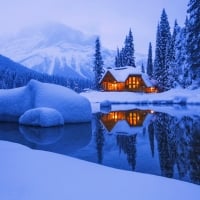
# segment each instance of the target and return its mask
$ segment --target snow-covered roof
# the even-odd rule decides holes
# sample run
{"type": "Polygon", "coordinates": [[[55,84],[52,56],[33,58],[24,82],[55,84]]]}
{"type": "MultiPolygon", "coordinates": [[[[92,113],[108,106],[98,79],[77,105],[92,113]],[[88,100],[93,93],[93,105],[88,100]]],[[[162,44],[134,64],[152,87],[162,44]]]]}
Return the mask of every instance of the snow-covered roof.
{"type": "Polygon", "coordinates": [[[147,87],[149,87],[153,86],[153,84],[150,80],[147,74],[141,72],[141,69],[137,67],[127,66],[126,67],[120,68],[115,68],[107,69],[105,72],[105,73],[100,81],[101,82],[106,74],[108,73],[106,72],[110,72],[116,80],[118,82],[125,82],[129,75],[141,75],[141,76],[147,87]]]}

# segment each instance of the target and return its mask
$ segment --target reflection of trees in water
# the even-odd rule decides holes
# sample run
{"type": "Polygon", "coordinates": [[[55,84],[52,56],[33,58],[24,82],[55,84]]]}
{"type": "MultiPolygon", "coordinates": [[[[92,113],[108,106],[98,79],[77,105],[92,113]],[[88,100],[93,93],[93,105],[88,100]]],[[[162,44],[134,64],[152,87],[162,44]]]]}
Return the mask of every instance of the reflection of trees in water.
{"type": "Polygon", "coordinates": [[[127,160],[133,171],[135,170],[136,160],[136,134],[132,135],[117,135],[116,140],[117,138],[117,145],[119,146],[120,152],[123,151],[127,156],[127,160]]]}
{"type": "Polygon", "coordinates": [[[149,136],[151,147],[152,148],[153,143],[152,135],[154,132],[157,141],[158,147],[158,151],[160,162],[161,174],[168,177],[173,177],[175,165],[177,167],[179,176],[182,179],[186,178],[189,174],[191,181],[195,183],[200,184],[200,127],[199,120],[200,122],[200,117],[188,117],[176,118],[164,113],[156,113],[156,117],[152,128],[152,123],[150,123],[148,128],[149,132],[149,136]]]}
{"type": "Polygon", "coordinates": [[[173,137],[171,136],[173,135],[171,127],[172,119],[173,118],[168,115],[163,113],[158,113],[154,124],[155,128],[155,135],[158,142],[158,151],[160,159],[161,176],[162,175],[168,177],[173,177],[173,169],[176,157],[176,148],[173,137]]]}
{"type": "Polygon", "coordinates": [[[190,149],[189,153],[191,170],[190,171],[190,176],[192,180],[196,183],[200,184],[200,124],[196,122],[195,124],[194,122],[193,132],[193,136],[190,141],[190,145],[189,149],[190,149]]]}
{"type": "Polygon", "coordinates": [[[154,156],[154,127],[153,122],[150,122],[149,127],[148,125],[149,139],[150,145],[152,156],[153,158],[154,156]]]}
{"type": "Polygon", "coordinates": [[[95,128],[94,132],[96,144],[96,148],[97,152],[98,163],[102,163],[103,157],[103,153],[104,137],[104,129],[101,123],[100,122],[100,115],[102,114],[98,113],[93,117],[95,117],[95,121],[94,119],[95,124],[95,128]]]}

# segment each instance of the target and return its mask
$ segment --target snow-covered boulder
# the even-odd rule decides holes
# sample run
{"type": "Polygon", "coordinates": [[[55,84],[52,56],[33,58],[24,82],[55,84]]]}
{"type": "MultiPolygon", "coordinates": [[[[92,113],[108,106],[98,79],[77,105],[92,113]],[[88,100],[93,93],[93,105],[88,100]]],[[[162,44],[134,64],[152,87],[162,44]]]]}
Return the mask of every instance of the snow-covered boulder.
{"type": "Polygon", "coordinates": [[[89,100],[88,100],[70,89],[62,86],[54,85],[56,84],[42,83],[38,81],[32,80],[31,80],[27,86],[29,88],[31,95],[32,93],[34,104],[34,108],[45,107],[47,107],[55,109],[61,113],[64,119],[64,122],[70,122],[74,123],[79,122],[86,122],[90,121],[92,116],[91,111],[91,106],[89,100]]]}
{"type": "Polygon", "coordinates": [[[100,104],[100,108],[101,112],[107,113],[111,111],[112,103],[110,101],[106,100],[102,101],[100,104]]]}
{"type": "Polygon", "coordinates": [[[110,101],[106,100],[104,102],[103,100],[100,104],[100,108],[102,108],[106,107],[111,108],[111,104],[112,105],[110,101]]]}
{"type": "MultiPolygon", "coordinates": [[[[0,121],[8,121],[8,118],[17,119],[27,111],[31,109],[44,107],[53,109],[57,111],[61,114],[63,118],[65,123],[87,122],[91,121],[92,114],[91,113],[91,106],[89,101],[84,97],[69,89],[62,86],[46,83],[42,83],[35,80],[31,80],[27,86],[15,89],[4,90],[0,90],[0,121]],[[5,120],[3,119],[5,115],[5,120]]],[[[41,110],[36,110],[39,111],[41,114],[41,110]]],[[[30,115],[33,116],[33,113],[30,115]]]]}
{"type": "Polygon", "coordinates": [[[8,89],[1,89],[0,92],[0,120],[3,121],[14,121],[18,120],[18,117],[22,115],[24,112],[33,107],[32,103],[33,103],[30,91],[27,87],[20,87],[22,88],[8,89]]]}
{"type": "Polygon", "coordinates": [[[64,120],[62,115],[56,110],[51,108],[42,107],[40,108],[31,109],[25,112],[19,119],[19,123],[24,125],[28,125],[46,127],[55,126],[64,125],[64,120]]]}

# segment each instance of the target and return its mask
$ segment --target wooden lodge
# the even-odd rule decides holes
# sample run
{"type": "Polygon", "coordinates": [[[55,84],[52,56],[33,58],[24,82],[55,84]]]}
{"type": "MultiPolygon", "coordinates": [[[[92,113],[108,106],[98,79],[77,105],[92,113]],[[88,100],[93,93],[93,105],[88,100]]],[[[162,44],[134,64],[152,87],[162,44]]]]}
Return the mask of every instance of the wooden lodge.
{"type": "Polygon", "coordinates": [[[139,70],[137,68],[131,67],[126,67],[122,68],[116,68],[108,69],[105,73],[100,81],[101,86],[104,91],[126,91],[139,92],[154,93],[159,91],[157,89],[151,80],[149,78],[147,74],[143,73],[139,70]]]}

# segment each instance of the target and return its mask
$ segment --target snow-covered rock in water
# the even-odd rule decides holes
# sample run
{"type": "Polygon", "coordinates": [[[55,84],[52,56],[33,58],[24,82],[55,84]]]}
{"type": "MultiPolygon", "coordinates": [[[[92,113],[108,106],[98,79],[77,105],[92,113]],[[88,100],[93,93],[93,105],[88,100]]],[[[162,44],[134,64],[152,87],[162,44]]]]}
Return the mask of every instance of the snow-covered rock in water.
{"type": "Polygon", "coordinates": [[[100,104],[100,110],[105,113],[106,113],[110,112],[112,104],[110,101],[106,100],[104,102],[103,100],[100,104]]]}
{"type": "Polygon", "coordinates": [[[9,89],[5,90],[1,89],[0,92],[0,120],[3,121],[10,121],[10,120],[14,121],[18,120],[18,117],[24,113],[27,110],[32,108],[32,101],[29,89],[26,87],[20,87],[22,88],[9,89]]]}
{"type": "Polygon", "coordinates": [[[100,104],[100,108],[107,107],[111,107],[111,105],[112,105],[110,101],[106,100],[104,102],[103,100],[100,104]]]}
{"type": "Polygon", "coordinates": [[[31,92],[33,96],[34,100],[34,106],[35,108],[42,107],[47,107],[55,109],[61,113],[64,119],[64,122],[74,122],[72,123],[81,122],[86,122],[90,121],[92,116],[91,113],[91,106],[89,100],[88,100],[70,89],[65,87],[47,83],[41,83],[37,81],[33,80],[31,80],[27,86],[31,92]]]}
{"type": "MultiPolygon", "coordinates": [[[[42,83],[38,81],[31,80],[27,86],[15,89],[4,90],[0,90],[0,121],[9,121],[9,119],[17,119],[27,111],[31,109],[44,107],[49,108],[55,109],[61,114],[63,118],[65,123],[87,122],[91,121],[92,114],[91,113],[91,106],[89,101],[85,98],[70,89],[66,88],[65,87],[47,83],[42,83]]],[[[41,110],[38,111],[41,112],[41,110]]]]}
{"type": "Polygon", "coordinates": [[[27,111],[20,117],[19,122],[20,124],[27,125],[37,126],[46,127],[55,126],[64,125],[64,121],[63,117],[57,110],[50,108],[40,107],[42,108],[39,108],[31,109],[27,111]]]}

